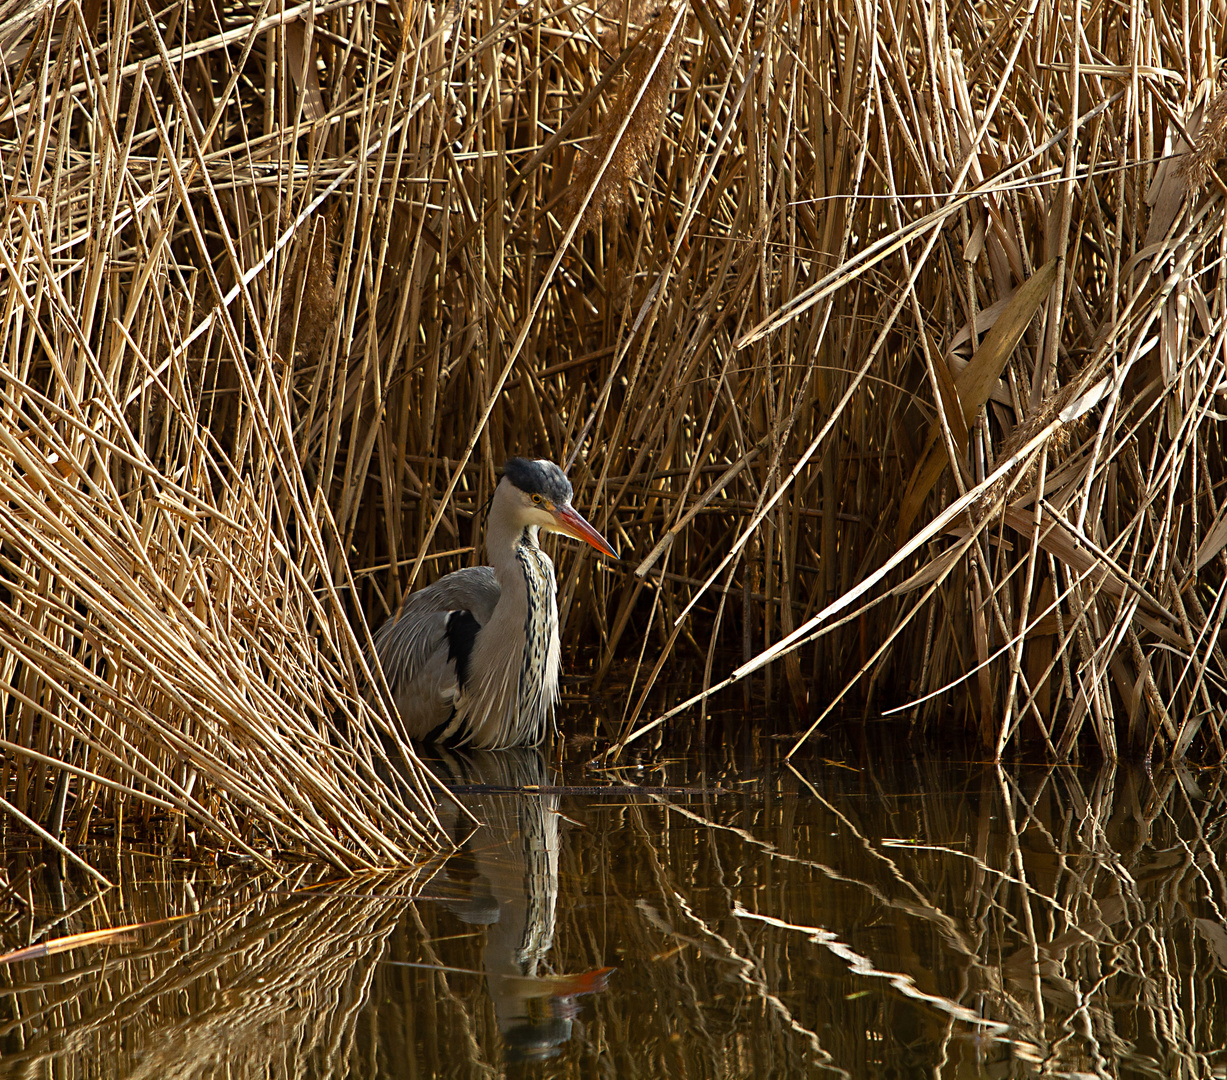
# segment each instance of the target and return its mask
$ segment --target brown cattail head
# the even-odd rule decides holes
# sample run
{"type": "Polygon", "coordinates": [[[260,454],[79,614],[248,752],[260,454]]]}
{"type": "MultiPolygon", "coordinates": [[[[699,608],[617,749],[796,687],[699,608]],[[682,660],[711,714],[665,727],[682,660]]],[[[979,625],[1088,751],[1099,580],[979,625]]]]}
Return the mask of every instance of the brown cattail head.
{"type": "Polygon", "coordinates": [[[284,360],[291,361],[291,351],[297,356],[312,359],[319,358],[333,314],[335,299],[335,256],[329,241],[329,223],[321,214],[310,224],[309,244],[299,245],[292,269],[284,278],[277,350],[284,360]]]}
{"type": "Polygon", "coordinates": [[[619,218],[626,207],[631,182],[644,168],[653,156],[662,120],[670,97],[679,56],[680,29],[672,38],[666,38],[673,11],[666,9],[658,15],[655,24],[637,45],[616,101],[589,146],[579,152],[571,183],[563,201],[563,218],[569,220],[577,214],[588,190],[596,184],[592,197],[583,213],[577,235],[582,235],[604,221],[619,218]],[[604,173],[597,179],[598,173],[622,125],[623,119],[631,109],[646,80],[647,85],[604,173]]]}
{"type": "Polygon", "coordinates": [[[1199,188],[1204,184],[1210,171],[1227,152],[1227,94],[1219,90],[1207,107],[1202,128],[1197,140],[1197,145],[1185,156],[1179,170],[1191,189],[1199,188]]]}

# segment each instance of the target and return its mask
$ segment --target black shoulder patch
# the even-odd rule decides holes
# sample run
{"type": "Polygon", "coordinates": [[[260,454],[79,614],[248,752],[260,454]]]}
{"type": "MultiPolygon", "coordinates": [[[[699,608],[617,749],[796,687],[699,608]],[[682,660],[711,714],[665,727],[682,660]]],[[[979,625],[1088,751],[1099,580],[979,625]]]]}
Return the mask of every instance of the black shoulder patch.
{"type": "Polygon", "coordinates": [[[464,610],[452,611],[447,621],[446,632],[448,643],[448,658],[455,663],[458,686],[463,690],[468,679],[470,659],[477,633],[481,629],[481,625],[470,611],[464,610]]]}

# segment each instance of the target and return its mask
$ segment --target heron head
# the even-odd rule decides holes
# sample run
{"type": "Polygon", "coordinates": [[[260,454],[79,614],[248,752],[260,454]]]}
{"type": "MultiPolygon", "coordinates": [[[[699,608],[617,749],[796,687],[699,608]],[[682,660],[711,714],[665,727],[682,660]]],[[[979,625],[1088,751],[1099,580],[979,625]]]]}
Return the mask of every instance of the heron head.
{"type": "Polygon", "coordinates": [[[582,540],[608,556],[617,556],[605,539],[572,507],[573,488],[563,471],[556,463],[542,459],[511,458],[503,465],[501,487],[506,487],[516,500],[515,505],[524,524],[567,535],[582,540]]]}

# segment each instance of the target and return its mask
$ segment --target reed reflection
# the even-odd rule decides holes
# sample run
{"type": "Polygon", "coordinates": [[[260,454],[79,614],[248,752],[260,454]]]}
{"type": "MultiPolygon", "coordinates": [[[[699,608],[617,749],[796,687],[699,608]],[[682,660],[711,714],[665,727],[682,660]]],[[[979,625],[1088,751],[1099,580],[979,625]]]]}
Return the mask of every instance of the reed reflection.
{"type": "Polygon", "coordinates": [[[331,1080],[335,1078],[657,1076],[750,1080],[770,1076],[1196,1077],[1221,1076],[1227,997],[1227,774],[1204,770],[1002,768],[870,749],[860,758],[749,762],[729,755],[701,774],[680,758],[654,778],[628,769],[621,791],[610,786],[610,772],[569,772],[564,790],[537,752],[493,752],[434,763],[445,789],[433,798],[460,852],[404,875],[352,878],[305,864],[288,877],[182,866],[174,857],[135,853],[99,866],[126,889],[96,896],[71,868],[62,880],[47,875],[35,848],[10,856],[8,903],[26,895],[24,925],[0,912],[0,951],[46,942],[48,952],[0,965],[0,1079],[121,1077],[331,1080]],[[98,928],[128,928],[120,939],[53,951],[54,939],[98,928]],[[618,978],[604,989],[610,958],[618,978]]]}
{"type": "Polygon", "coordinates": [[[559,886],[559,802],[556,779],[537,748],[451,753],[432,765],[447,787],[438,807],[440,819],[459,847],[435,881],[441,888],[440,903],[466,925],[486,928],[481,964],[508,1060],[530,1061],[554,1057],[571,1037],[580,997],[604,990],[611,968],[598,968],[574,976],[552,972],[549,957],[554,942],[559,886]]]}

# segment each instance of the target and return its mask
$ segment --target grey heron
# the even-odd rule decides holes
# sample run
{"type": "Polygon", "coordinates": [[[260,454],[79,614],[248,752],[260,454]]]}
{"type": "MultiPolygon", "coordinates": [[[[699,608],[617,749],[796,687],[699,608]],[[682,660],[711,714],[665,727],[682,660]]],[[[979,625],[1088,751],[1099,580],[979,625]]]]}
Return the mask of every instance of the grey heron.
{"type": "Polygon", "coordinates": [[[414,738],[489,749],[541,743],[558,697],[560,654],[555,574],[552,561],[538,546],[539,530],[558,532],[584,541],[607,555],[617,557],[610,545],[572,506],[572,487],[561,468],[551,461],[513,458],[505,462],[486,522],[486,552],[490,565],[460,569],[405,597],[398,613],[384,623],[374,635],[374,645],[407,735],[414,738]]]}

